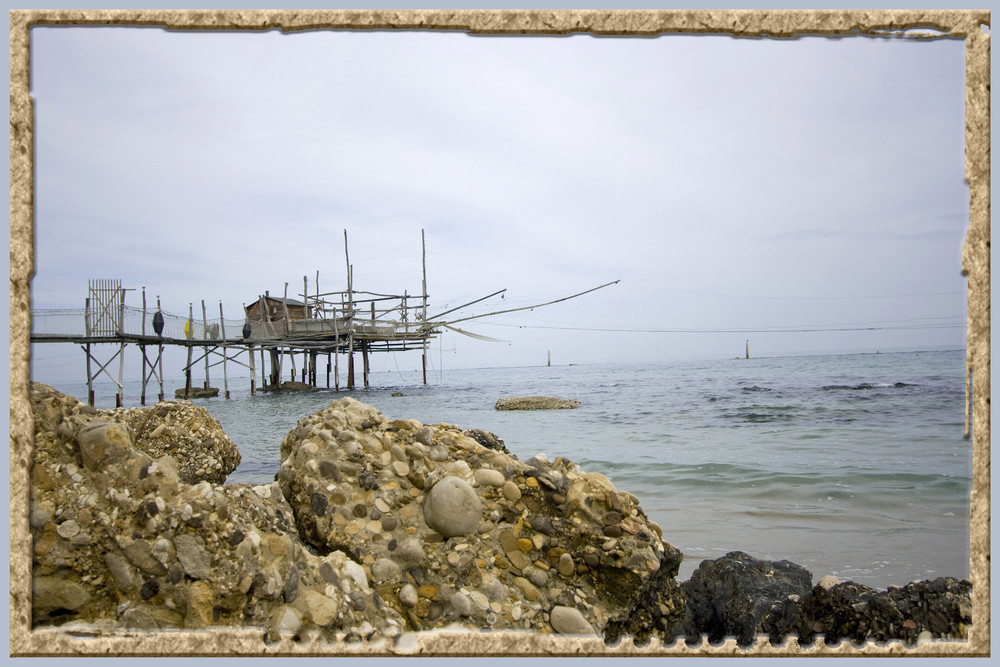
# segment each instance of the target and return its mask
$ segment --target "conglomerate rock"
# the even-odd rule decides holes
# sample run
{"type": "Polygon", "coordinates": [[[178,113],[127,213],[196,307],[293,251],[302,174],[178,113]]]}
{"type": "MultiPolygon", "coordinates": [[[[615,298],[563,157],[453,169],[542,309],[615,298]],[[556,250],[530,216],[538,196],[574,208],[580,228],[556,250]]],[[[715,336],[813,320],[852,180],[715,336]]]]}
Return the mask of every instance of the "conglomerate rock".
{"type": "Polygon", "coordinates": [[[135,448],[130,428],[114,421],[113,411],[96,411],[43,385],[33,384],[31,398],[36,422],[29,519],[33,541],[32,626],[79,621],[105,627],[149,630],[222,626],[259,626],[275,633],[358,631],[368,633],[392,631],[402,623],[369,587],[362,567],[337,550],[319,557],[304,546],[296,533],[291,511],[276,484],[220,486],[204,480],[190,485],[180,479],[176,461],[169,454],[155,458],[135,448]]]}
{"type": "Polygon", "coordinates": [[[278,480],[292,507],[301,536],[321,552],[340,550],[363,565],[379,595],[407,619],[407,629],[428,629],[455,624],[496,629],[530,629],[542,632],[601,634],[608,622],[625,615],[635,595],[659,568],[666,549],[659,527],[647,519],[634,495],[618,491],[604,475],[584,472],[561,456],[551,462],[540,456],[524,462],[501,450],[489,448],[451,424],[426,425],[414,420],[390,420],[373,408],[350,398],[332,401],[326,409],[301,419],[282,443],[278,480]]]}
{"type": "Polygon", "coordinates": [[[235,443],[230,439],[216,419],[204,408],[185,401],[162,402],[150,407],[107,410],[107,418],[127,425],[132,429],[134,447],[154,458],[169,454],[176,462],[180,480],[187,483],[196,483],[203,480],[221,484],[240,463],[241,456],[235,443]]]}

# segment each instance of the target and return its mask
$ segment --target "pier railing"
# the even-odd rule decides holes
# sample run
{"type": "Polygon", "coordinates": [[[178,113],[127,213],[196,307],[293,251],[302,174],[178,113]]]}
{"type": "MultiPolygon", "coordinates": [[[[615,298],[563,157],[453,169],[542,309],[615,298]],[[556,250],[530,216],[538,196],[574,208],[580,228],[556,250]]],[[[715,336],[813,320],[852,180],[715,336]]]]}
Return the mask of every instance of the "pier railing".
{"type": "MultiPolygon", "coordinates": [[[[157,336],[152,322],[156,312],[134,307],[125,306],[119,309],[121,316],[116,323],[119,331],[96,330],[92,323],[93,311],[88,315],[87,308],[73,309],[32,309],[31,314],[31,332],[32,336],[98,337],[106,337],[111,340],[124,336],[157,336]]],[[[241,338],[245,320],[215,318],[210,320],[191,318],[180,316],[161,311],[164,325],[161,334],[163,338],[205,340],[223,340],[223,331],[227,340],[241,338]]]]}
{"type": "MultiPolygon", "coordinates": [[[[404,339],[418,339],[433,333],[433,328],[427,329],[419,322],[362,317],[315,318],[266,321],[251,321],[250,341],[271,341],[293,339],[333,339],[347,336],[352,333],[357,337],[393,340],[404,339]]],[[[36,309],[31,311],[31,334],[36,337],[63,338],[107,338],[110,343],[124,336],[156,337],[153,322],[155,312],[125,305],[116,315],[116,331],[93,327],[93,311],[88,315],[87,309],[36,309]]],[[[231,341],[242,338],[245,319],[203,319],[180,316],[161,311],[163,321],[162,338],[179,340],[231,341]]]]}

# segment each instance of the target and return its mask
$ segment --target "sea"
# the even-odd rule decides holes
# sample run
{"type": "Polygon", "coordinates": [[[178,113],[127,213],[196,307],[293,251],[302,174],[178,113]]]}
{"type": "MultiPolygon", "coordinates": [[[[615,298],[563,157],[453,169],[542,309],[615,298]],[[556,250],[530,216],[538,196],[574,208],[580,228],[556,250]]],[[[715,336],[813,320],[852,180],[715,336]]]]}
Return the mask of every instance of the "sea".
{"type": "MultiPolygon", "coordinates": [[[[767,560],[789,560],[811,571],[814,583],[827,574],[879,588],[943,576],[969,578],[972,440],[964,438],[964,350],[766,357],[636,364],[601,364],[441,370],[430,373],[425,386],[420,372],[375,372],[367,389],[250,395],[248,378],[229,378],[231,398],[194,399],[215,416],[240,449],[242,462],[226,483],[268,483],[277,473],[280,442],[299,419],[346,395],[372,405],[391,419],[416,419],[426,424],[446,423],[493,432],[522,461],[538,454],[568,458],[585,471],[603,473],[620,489],[638,496],[642,510],[663,529],[663,538],[685,553],[678,580],[686,580],[701,561],[739,550],[767,560]],[[572,410],[496,411],[498,398],[536,395],[578,400],[582,406],[572,410]]],[[[115,385],[97,384],[97,407],[114,407],[115,385]]],[[[139,405],[139,381],[125,383],[125,406],[139,405]]],[[[56,388],[86,400],[85,384],[55,384],[56,388]]],[[[183,380],[166,380],[167,400],[183,380]]],[[[147,390],[147,403],[155,402],[155,384],[147,390]]]]}

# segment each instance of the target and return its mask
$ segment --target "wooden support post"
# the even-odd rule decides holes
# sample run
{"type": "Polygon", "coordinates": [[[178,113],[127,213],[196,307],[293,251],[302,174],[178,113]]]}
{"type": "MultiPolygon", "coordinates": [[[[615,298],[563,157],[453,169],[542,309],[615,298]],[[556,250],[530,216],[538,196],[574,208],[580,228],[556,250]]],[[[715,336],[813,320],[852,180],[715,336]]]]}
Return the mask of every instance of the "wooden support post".
{"type": "Polygon", "coordinates": [[[248,346],[249,361],[250,375],[250,390],[251,396],[255,396],[255,378],[254,355],[254,347],[251,343],[248,346]]]}
{"type": "MultiPolygon", "coordinates": [[[[118,388],[116,395],[116,407],[121,408],[123,405],[123,385],[124,353],[125,343],[123,339],[120,345],[120,354],[118,380],[117,384],[118,388]]],[[[119,287],[120,303],[118,325],[118,331],[120,337],[124,334],[124,310],[125,290],[119,287]]]]}
{"type": "Polygon", "coordinates": [[[349,390],[354,390],[354,361],[352,345],[348,348],[348,371],[347,386],[349,390]]]}
{"type": "Polygon", "coordinates": [[[222,300],[219,301],[220,320],[220,328],[221,338],[223,342],[222,345],[224,384],[224,395],[225,399],[230,399],[230,393],[228,387],[227,362],[227,349],[225,345],[226,336],[225,329],[222,300]]]}
{"type": "MultiPolygon", "coordinates": [[[[145,406],[146,391],[147,379],[146,368],[148,364],[146,352],[146,346],[142,344],[139,344],[142,358],[142,381],[140,399],[140,405],[145,406]]],[[[145,311],[144,315],[143,319],[145,319],[145,311]]]]}
{"type": "Polygon", "coordinates": [[[326,374],[326,388],[330,389],[330,384],[331,362],[331,353],[332,352],[328,351],[327,369],[326,374]]]}
{"type": "Polygon", "coordinates": [[[87,343],[85,348],[86,358],[87,381],[88,391],[88,402],[91,407],[94,407],[95,403],[95,397],[93,387],[93,379],[91,365],[90,343],[87,343]]]}
{"type": "MultiPolygon", "coordinates": [[[[204,359],[205,363],[205,377],[204,388],[209,390],[210,386],[209,367],[210,369],[209,358],[209,348],[206,346],[204,359]]],[[[201,302],[203,313],[203,339],[209,339],[206,307],[204,299],[201,302]]]]}
{"type": "Polygon", "coordinates": [[[746,358],[748,361],[749,357],[749,342],[747,339],[746,344],[746,358]]]}
{"type": "Polygon", "coordinates": [[[369,386],[369,341],[362,341],[363,372],[363,385],[366,390],[369,386]]]}
{"type": "MultiPolygon", "coordinates": [[[[161,341],[158,345],[158,355],[157,362],[159,365],[159,371],[158,376],[159,388],[158,401],[161,402],[164,400],[163,373],[162,366],[163,348],[163,344],[161,341]]],[[[157,295],[157,312],[161,311],[160,297],[157,295]]]]}
{"type": "Polygon", "coordinates": [[[157,362],[159,367],[158,380],[159,386],[158,401],[163,403],[165,395],[164,393],[162,361],[163,353],[163,343],[158,343],[158,358],[157,362]]]}
{"type": "Polygon", "coordinates": [[[187,344],[187,363],[185,369],[185,387],[184,398],[188,399],[190,394],[192,378],[191,377],[191,372],[193,348],[189,341],[187,344]]]}
{"type": "Polygon", "coordinates": [[[281,360],[280,349],[276,347],[270,350],[271,364],[270,383],[273,391],[280,391],[281,373],[281,360]]]}
{"type": "MultiPolygon", "coordinates": [[[[340,343],[336,308],[333,308],[332,316],[334,321],[335,345],[333,352],[334,373],[335,391],[339,391],[339,349],[340,343]]],[[[328,387],[329,385],[329,377],[328,379],[328,387]]]]}
{"type": "MultiPolygon", "coordinates": [[[[423,229],[421,230],[422,254],[422,324],[425,328],[427,325],[427,300],[428,296],[427,291],[426,266],[426,255],[425,234],[423,229]]],[[[427,338],[423,338],[423,355],[422,359],[423,371],[423,385],[427,384],[426,364],[427,352],[427,338]]]]}
{"type": "MultiPolygon", "coordinates": [[[[120,351],[118,379],[117,385],[118,387],[116,395],[116,407],[119,408],[123,407],[123,381],[124,359],[124,349],[126,345],[123,340],[120,345],[120,351]]],[[[122,293],[124,296],[124,291],[122,293]]]]}

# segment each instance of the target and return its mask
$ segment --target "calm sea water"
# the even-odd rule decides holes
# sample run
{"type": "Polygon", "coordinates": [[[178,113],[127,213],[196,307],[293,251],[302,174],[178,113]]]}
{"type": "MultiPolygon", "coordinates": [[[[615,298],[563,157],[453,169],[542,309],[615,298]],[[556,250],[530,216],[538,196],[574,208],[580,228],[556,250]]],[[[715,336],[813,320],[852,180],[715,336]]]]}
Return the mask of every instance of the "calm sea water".
{"type": "MultiPolygon", "coordinates": [[[[444,422],[494,432],[522,461],[538,453],[569,458],[584,469],[606,474],[618,488],[637,495],[645,512],[663,528],[664,538],[686,554],[679,578],[686,579],[701,560],[739,549],[761,558],[790,560],[811,570],[815,581],[827,574],[881,588],[939,576],[968,577],[972,442],[963,438],[964,350],[931,352],[779,357],[641,365],[590,365],[442,371],[425,387],[418,373],[373,373],[370,390],[249,396],[249,380],[230,381],[232,400],[219,398],[194,401],[208,408],[239,447],[244,460],[228,481],[270,482],[278,468],[279,443],[299,418],[346,394],[373,405],[391,418],[414,418],[428,424],[444,422]],[[547,395],[578,400],[583,406],[574,410],[523,412],[494,410],[498,397],[547,395]]],[[[113,407],[114,388],[98,392],[97,407],[113,407]]],[[[126,385],[126,404],[138,404],[138,382],[126,385]]],[[[65,385],[58,388],[85,399],[85,387],[65,385]]],[[[176,387],[167,382],[168,398],[176,387]]]]}

